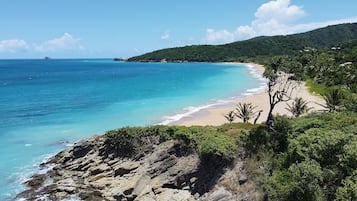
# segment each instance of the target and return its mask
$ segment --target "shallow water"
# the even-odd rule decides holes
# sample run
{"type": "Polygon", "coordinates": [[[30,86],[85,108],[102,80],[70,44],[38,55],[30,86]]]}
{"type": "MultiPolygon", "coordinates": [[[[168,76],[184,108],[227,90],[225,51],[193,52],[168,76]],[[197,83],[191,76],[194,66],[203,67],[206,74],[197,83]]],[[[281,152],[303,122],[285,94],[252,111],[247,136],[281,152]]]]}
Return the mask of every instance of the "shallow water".
{"type": "Polygon", "coordinates": [[[251,69],[242,65],[201,63],[137,63],[115,62],[108,60],[0,60],[0,161],[0,178],[5,178],[0,181],[0,200],[10,199],[24,188],[20,184],[36,170],[39,163],[46,158],[81,138],[102,133],[108,130],[124,126],[142,126],[161,123],[169,123],[201,109],[219,104],[224,104],[242,95],[251,93],[263,85],[263,81],[251,69]]]}

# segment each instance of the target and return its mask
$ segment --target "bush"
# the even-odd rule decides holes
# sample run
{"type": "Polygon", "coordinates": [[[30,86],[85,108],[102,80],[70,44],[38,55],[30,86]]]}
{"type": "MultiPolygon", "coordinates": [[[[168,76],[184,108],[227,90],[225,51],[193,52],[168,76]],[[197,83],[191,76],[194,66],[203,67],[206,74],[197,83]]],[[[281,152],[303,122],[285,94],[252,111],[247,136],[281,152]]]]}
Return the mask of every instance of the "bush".
{"type": "Polygon", "coordinates": [[[110,148],[114,149],[117,155],[123,157],[129,157],[135,155],[147,146],[150,146],[161,141],[172,140],[176,140],[190,149],[198,151],[202,157],[214,157],[219,159],[228,160],[234,159],[237,151],[237,146],[235,136],[230,136],[223,132],[224,129],[219,127],[195,127],[173,126],[153,126],[151,127],[129,127],[108,131],[105,135],[106,139],[106,143],[110,148]]]}
{"type": "Polygon", "coordinates": [[[261,150],[266,149],[269,147],[269,139],[270,139],[267,126],[263,125],[260,126],[252,129],[253,130],[247,131],[243,131],[241,137],[241,139],[247,151],[251,153],[256,153],[261,150]]]}
{"type": "Polygon", "coordinates": [[[288,136],[292,129],[292,127],[291,122],[287,116],[275,116],[273,122],[274,120],[274,123],[273,128],[271,132],[273,149],[276,152],[282,152],[286,150],[288,146],[288,136]]]}
{"type": "Polygon", "coordinates": [[[336,193],[336,197],[335,201],[348,201],[357,200],[357,170],[354,170],[353,174],[351,176],[345,177],[347,178],[342,181],[342,186],[338,188],[336,193]]]}
{"type": "Polygon", "coordinates": [[[202,135],[198,137],[197,141],[198,143],[198,149],[200,154],[203,158],[210,157],[217,158],[221,158],[229,161],[235,158],[237,150],[237,145],[226,135],[222,133],[216,132],[210,132],[202,135]]]}
{"type": "Polygon", "coordinates": [[[269,178],[268,185],[266,185],[269,195],[270,200],[292,201],[313,201],[324,200],[322,189],[318,184],[323,180],[322,176],[323,172],[320,166],[316,161],[312,160],[308,160],[301,163],[293,164],[289,169],[276,171],[273,176],[269,178]]]}

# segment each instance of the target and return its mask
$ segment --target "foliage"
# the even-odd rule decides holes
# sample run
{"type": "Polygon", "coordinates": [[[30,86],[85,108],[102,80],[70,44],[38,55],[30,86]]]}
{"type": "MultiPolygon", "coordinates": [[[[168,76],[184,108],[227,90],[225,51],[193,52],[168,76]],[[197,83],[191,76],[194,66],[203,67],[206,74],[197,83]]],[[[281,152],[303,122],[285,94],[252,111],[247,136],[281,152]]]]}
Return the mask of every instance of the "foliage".
{"type": "Polygon", "coordinates": [[[213,131],[215,132],[204,133],[206,134],[197,136],[198,148],[199,152],[202,157],[210,157],[221,158],[225,160],[231,160],[235,158],[236,153],[237,149],[237,145],[228,136],[218,132],[213,131]]]}
{"type": "Polygon", "coordinates": [[[234,120],[236,116],[237,115],[233,112],[235,111],[231,111],[229,112],[225,115],[224,116],[230,124],[231,123],[234,121],[234,120]]]}
{"type": "Polygon", "coordinates": [[[308,102],[304,101],[301,97],[299,98],[295,98],[294,103],[293,101],[292,105],[287,104],[287,108],[286,109],[290,112],[291,112],[294,117],[298,117],[304,114],[305,113],[309,112],[312,108],[307,106],[308,102]]]}
{"type": "Polygon", "coordinates": [[[310,78],[306,80],[305,84],[307,87],[310,93],[314,93],[320,95],[326,94],[328,89],[324,84],[318,84],[313,81],[314,80],[310,78]]]}
{"type": "Polygon", "coordinates": [[[172,126],[153,126],[149,127],[126,127],[119,129],[109,131],[105,134],[106,140],[106,144],[115,150],[118,156],[123,157],[130,157],[141,152],[142,149],[153,144],[168,140],[177,140],[187,147],[198,151],[202,157],[213,157],[228,161],[234,159],[237,147],[235,136],[231,136],[226,133],[224,128],[216,127],[194,127],[172,126]]]}
{"type": "Polygon", "coordinates": [[[174,48],[164,49],[145,54],[143,55],[130,58],[129,61],[161,61],[162,59],[166,59],[166,61],[181,61],[212,62],[235,61],[248,62],[252,60],[258,61],[256,60],[264,61],[268,57],[280,55],[294,55],[302,50],[307,50],[317,48],[325,48],[340,43],[351,41],[357,39],[357,24],[341,24],[311,31],[306,33],[283,36],[279,36],[259,37],[248,40],[221,45],[196,45],[174,48]]]}
{"type": "Polygon", "coordinates": [[[284,116],[275,116],[273,119],[274,124],[271,128],[270,132],[271,140],[271,145],[274,152],[281,152],[286,151],[286,150],[288,146],[288,136],[291,132],[292,128],[292,124],[290,119],[288,117],[284,116]]]}
{"type": "Polygon", "coordinates": [[[330,112],[340,110],[340,108],[342,105],[344,97],[345,97],[341,89],[336,88],[329,90],[324,96],[323,94],[323,98],[325,102],[325,103],[324,107],[330,112]]]}
{"type": "Polygon", "coordinates": [[[246,123],[252,118],[255,112],[254,113],[254,109],[257,107],[255,106],[253,106],[252,103],[238,103],[237,105],[236,112],[237,110],[236,116],[241,119],[242,119],[243,122],[246,123]]]}
{"type": "Polygon", "coordinates": [[[349,93],[351,94],[347,94],[346,97],[343,101],[343,106],[346,110],[347,111],[357,112],[357,94],[355,94],[349,93]]]}
{"type": "Polygon", "coordinates": [[[320,201],[324,200],[322,189],[319,183],[321,183],[323,179],[323,172],[321,166],[316,161],[312,160],[306,160],[306,161],[296,164],[291,165],[287,170],[282,170],[276,171],[272,177],[271,177],[267,186],[267,189],[269,193],[269,197],[271,200],[292,201],[320,201]]]}
{"type": "Polygon", "coordinates": [[[269,135],[267,126],[263,125],[254,128],[248,132],[242,132],[241,139],[246,149],[249,153],[257,153],[258,151],[265,150],[269,148],[269,141],[270,137],[269,135]]]}
{"type": "Polygon", "coordinates": [[[342,182],[342,186],[338,188],[336,193],[336,197],[335,201],[338,201],[357,200],[357,170],[355,170],[352,175],[345,178],[342,182]]]}
{"type": "MultiPolygon", "coordinates": [[[[352,182],[353,175],[357,168],[357,126],[357,113],[344,112],[342,113],[333,113],[313,114],[305,117],[292,120],[286,119],[284,121],[290,121],[291,126],[285,129],[280,129],[280,133],[285,133],[287,146],[286,150],[281,150],[273,156],[272,165],[272,176],[267,179],[266,186],[269,197],[273,200],[343,200],[344,196],[343,192],[348,192],[346,196],[353,196],[354,188],[352,182]]],[[[281,121],[282,125],[286,124],[281,121]]]]}
{"type": "Polygon", "coordinates": [[[113,130],[106,132],[105,137],[106,135],[106,143],[111,147],[115,149],[117,154],[121,156],[127,157],[131,156],[137,152],[141,147],[146,144],[151,143],[150,136],[155,136],[158,132],[157,127],[149,127],[145,128],[141,127],[124,127],[124,128],[113,130]]]}

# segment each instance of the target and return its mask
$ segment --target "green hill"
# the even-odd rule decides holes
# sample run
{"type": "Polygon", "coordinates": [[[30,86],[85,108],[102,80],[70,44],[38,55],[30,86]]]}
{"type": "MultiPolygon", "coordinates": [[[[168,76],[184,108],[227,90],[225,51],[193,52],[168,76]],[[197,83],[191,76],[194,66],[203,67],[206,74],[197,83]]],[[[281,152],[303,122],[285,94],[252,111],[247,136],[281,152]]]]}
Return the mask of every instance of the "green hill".
{"type": "Polygon", "coordinates": [[[164,59],[167,61],[184,61],[207,62],[240,61],[244,61],[248,59],[255,59],[269,57],[279,55],[291,55],[307,48],[327,48],[337,44],[345,43],[357,39],[357,23],[351,23],[329,26],[304,33],[282,36],[266,36],[258,37],[244,41],[240,41],[222,45],[196,45],[164,49],[138,56],[130,58],[129,61],[160,61],[164,59]]]}

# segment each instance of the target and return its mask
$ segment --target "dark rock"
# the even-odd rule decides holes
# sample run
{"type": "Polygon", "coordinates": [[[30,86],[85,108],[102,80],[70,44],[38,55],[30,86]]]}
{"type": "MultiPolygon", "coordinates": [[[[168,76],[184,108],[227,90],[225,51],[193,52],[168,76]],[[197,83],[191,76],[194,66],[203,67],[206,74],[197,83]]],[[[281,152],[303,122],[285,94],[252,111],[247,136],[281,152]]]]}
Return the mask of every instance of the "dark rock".
{"type": "Polygon", "coordinates": [[[76,143],[73,148],[73,154],[74,158],[79,158],[85,156],[93,147],[93,143],[88,141],[81,141],[77,143],[76,143]]]}
{"type": "Polygon", "coordinates": [[[92,191],[88,190],[89,191],[81,192],[80,191],[79,196],[82,200],[95,201],[102,201],[107,199],[103,199],[103,197],[102,193],[96,190],[92,191]]]}
{"type": "Polygon", "coordinates": [[[29,186],[31,188],[36,188],[34,189],[38,188],[43,185],[43,184],[46,179],[46,175],[42,174],[36,174],[32,176],[30,180],[26,181],[25,184],[29,186]]]}
{"type": "Polygon", "coordinates": [[[242,174],[239,179],[238,181],[240,185],[242,185],[248,181],[248,179],[247,175],[243,174],[242,174]]]}

